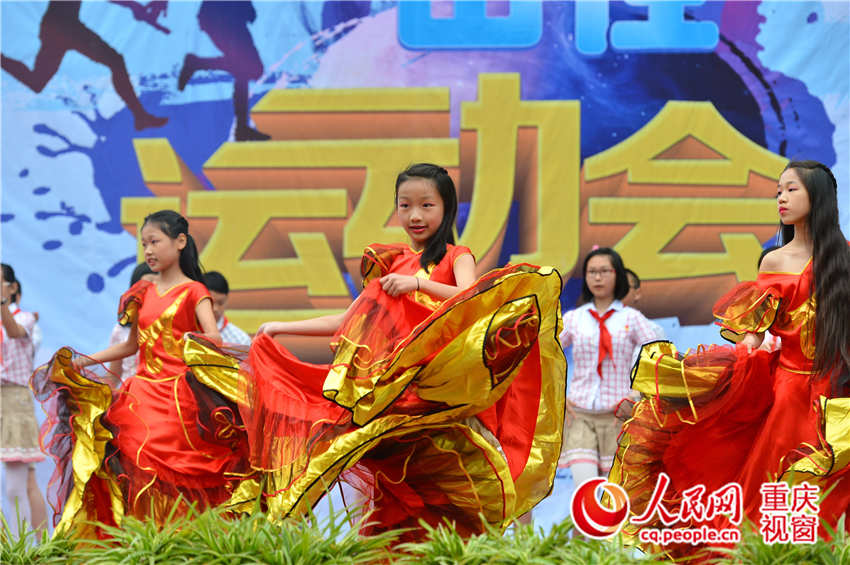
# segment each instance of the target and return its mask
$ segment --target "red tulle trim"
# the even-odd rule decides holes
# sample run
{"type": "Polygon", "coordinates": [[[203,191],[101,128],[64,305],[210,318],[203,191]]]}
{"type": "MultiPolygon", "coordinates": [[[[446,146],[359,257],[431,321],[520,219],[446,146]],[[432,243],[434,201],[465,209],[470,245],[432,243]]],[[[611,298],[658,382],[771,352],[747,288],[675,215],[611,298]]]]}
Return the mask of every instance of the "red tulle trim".
{"type": "MultiPolygon", "coordinates": [[[[702,484],[708,494],[734,482],[742,486],[744,515],[758,529],[761,501],[760,487],[763,482],[776,481],[794,462],[812,454],[811,445],[825,447],[819,432],[818,412],[810,402],[810,383],[806,376],[783,372],[778,363],[780,353],[757,350],[750,353],[742,346],[713,346],[679,358],[683,366],[683,377],[687,380],[714,383],[706,392],[692,397],[692,404],[683,398],[666,396],[662,385],[658,395],[643,398],[635,407],[632,417],[624,425],[612,477],[627,490],[632,514],[641,515],[646,508],[660,472],[666,473],[671,481],[662,503],[673,515],[677,515],[686,489],[702,484]]],[[[849,481],[824,501],[821,517],[834,527],[839,515],[850,508],[850,485],[849,481]]],[[[693,556],[698,548],[682,545],[666,547],[672,557],[693,556]]],[[[707,524],[716,528],[730,527],[728,517],[722,516],[707,524]]],[[[837,469],[832,485],[849,472],[845,469],[837,469]]],[[[664,527],[658,518],[644,527],[664,527]]]]}
{"type": "MultiPolygon", "coordinates": [[[[453,519],[461,532],[476,533],[484,530],[479,514],[486,511],[489,523],[503,525],[515,508],[516,481],[527,469],[532,449],[545,450],[534,443],[541,411],[556,409],[542,406],[543,375],[552,380],[551,368],[544,369],[540,330],[542,317],[547,315],[546,360],[561,352],[557,344],[557,307],[547,307],[544,313],[535,294],[545,292],[546,301],[557,301],[558,276],[529,266],[515,266],[486,274],[470,288],[432,310],[407,295],[389,297],[374,278],[351,306],[336,337],[336,353],[333,365],[305,364],[268,335],[258,335],[240,366],[240,412],[249,449],[251,467],[270,474],[262,492],[270,504],[281,504],[276,511],[285,516],[315,502],[321,493],[317,484],[331,484],[348,464],[356,467],[343,472],[343,479],[358,484],[373,513],[375,528],[418,527],[419,517],[435,525],[445,518],[453,519]],[[462,393],[456,402],[427,400],[419,396],[419,367],[426,371],[433,358],[471,333],[481,351],[465,351],[457,366],[483,368],[480,387],[462,393]],[[498,442],[497,449],[483,447],[486,432],[465,422],[479,402],[480,419],[498,442]],[[523,276],[490,297],[481,296],[516,274],[523,276]],[[451,429],[450,449],[437,449],[435,441],[451,429]],[[361,399],[366,407],[364,421],[355,423],[351,410],[361,410],[361,399]],[[374,424],[371,436],[362,431],[374,424]],[[491,380],[481,381],[488,370],[491,380]]],[[[555,466],[535,461],[535,470],[520,488],[535,502],[549,491],[555,466]]],[[[207,371],[206,382],[226,363],[202,352],[191,364],[193,373],[207,371]]],[[[547,432],[560,447],[557,427],[547,432]]]]}
{"type": "MultiPolygon", "coordinates": [[[[505,499],[504,486],[483,452],[478,455],[485,464],[474,469],[466,467],[469,451],[477,451],[472,442],[465,441],[457,445],[460,451],[433,450],[434,446],[444,434],[462,437],[469,433],[450,428],[446,431],[432,430],[381,442],[353,467],[341,474],[341,480],[359,491],[364,513],[368,513],[369,519],[360,532],[364,535],[373,535],[389,530],[404,529],[396,543],[420,541],[425,534],[421,521],[433,527],[450,524],[459,535],[466,537],[484,532],[486,520],[482,520],[482,499],[488,499],[495,493],[498,498],[505,499]]],[[[502,512],[501,519],[510,518],[502,512]]]]}
{"type": "MultiPolygon", "coordinates": [[[[46,416],[40,430],[39,441],[42,451],[54,460],[55,468],[47,486],[46,499],[53,512],[53,526],[57,524],[66,501],[74,485],[73,467],[71,458],[76,440],[73,433],[72,420],[78,416],[80,406],[90,401],[85,392],[88,386],[96,387],[100,385],[110,387],[120,382],[120,378],[112,374],[103,365],[94,365],[78,373],[72,366],[73,360],[83,356],[69,348],[62,348],[45,364],[36,369],[30,379],[30,385],[35,397],[41,404],[46,416]],[[50,377],[57,372],[66,372],[71,376],[70,383],[76,382],[79,386],[72,385],[67,382],[56,382],[50,377]]],[[[106,408],[111,399],[104,401],[102,409],[106,408]]],[[[110,389],[113,394],[115,389],[110,389]]]]}
{"type": "Polygon", "coordinates": [[[245,380],[247,404],[241,409],[248,436],[251,465],[259,469],[269,470],[282,468],[308,455],[311,449],[348,429],[350,425],[350,413],[323,397],[322,386],[330,366],[302,362],[272,338],[264,334],[256,337],[249,352],[250,367],[242,365],[249,377],[245,380]]]}
{"type": "Polygon", "coordinates": [[[47,415],[40,436],[42,449],[55,460],[56,467],[48,485],[48,501],[54,513],[53,524],[57,525],[73,489],[82,489],[86,515],[108,524],[116,524],[111,490],[116,484],[120,488],[124,514],[162,521],[180,499],[179,513],[187,510],[190,502],[200,509],[220,505],[228,500],[234,486],[252,472],[247,462],[247,444],[237,407],[212,390],[197,383],[191,384],[185,374],[155,384],[134,376],[125,382],[120,390],[107,388],[120,381],[99,364],[78,372],[71,362],[79,355],[66,348],[56,353],[49,363],[37,369],[31,379],[31,386],[47,415]],[[82,485],[74,474],[75,420],[92,413],[101,415],[80,430],[90,430],[102,425],[107,431],[107,440],[86,438],[87,444],[96,446],[97,453],[77,455],[86,467],[100,458],[100,468],[82,485]],[[214,422],[228,419],[234,434],[223,435],[214,422]]]}

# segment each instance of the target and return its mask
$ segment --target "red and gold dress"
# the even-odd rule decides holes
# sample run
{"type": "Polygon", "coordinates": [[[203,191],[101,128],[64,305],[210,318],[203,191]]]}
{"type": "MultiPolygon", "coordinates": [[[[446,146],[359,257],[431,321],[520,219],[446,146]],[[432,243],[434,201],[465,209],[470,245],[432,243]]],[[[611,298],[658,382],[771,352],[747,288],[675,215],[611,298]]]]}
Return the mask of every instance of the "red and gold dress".
{"type": "Polygon", "coordinates": [[[201,331],[194,312],[198,303],[210,296],[201,282],[180,283],[161,295],[153,283],[141,280],[127,291],[120,302],[119,320],[138,323],[138,372],[121,385],[99,366],[79,371],[71,363],[76,354],[67,347],[58,351],[49,363],[35,370],[30,383],[49,414],[42,430],[42,448],[55,458],[57,465],[49,487],[49,499],[54,509],[54,524],[57,530],[77,529],[77,535],[97,535],[87,521],[97,521],[110,525],[120,524],[124,515],[153,519],[161,524],[177,503],[176,513],[185,512],[187,503],[195,502],[199,509],[218,505],[230,498],[233,484],[244,478],[248,470],[246,444],[231,424],[239,419],[216,392],[198,384],[188,372],[182,357],[185,333],[201,331]]]}
{"type": "MultiPolygon", "coordinates": [[[[770,332],[782,340],[779,351],[758,350],[748,353],[745,346],[710,346],[682,356],[670,342],[655,342],[644,346],[632,374],[632,387],[643,394],[630,419],[624,425],[619,448],[609,479],[625,488],[630,498],[630,514],[641,515],[646,508],[660,472],[667,473],[671,481],[662,505],[677,515],[684,490],[702,483],[709,494],[734,481],[742,486],[744,516],[758,529],[760,523],[761,483],[781,481],[793,484],[805,481],[831,493],[820,504],[820,520],[834,528],[840,516],[850,510],[850,390],[833,390],[829,378],[813,374],[815,304],[811,294],[812,270],[811,259],[801,273],[761,272],[756,281],[739,284],[716,303],[715,312],[722,336],[736,343],[750,333],[770,332]]],[[[694,553],[691,545],[664,548],[674,555],[694,553]]],[[[635,540],[640,528],[627,522],[623,532],[635,540]]],[[[664,527],[657,521],[642,527],[664,527]]],[[[713,526],[729,526],[718,519],[713,526]]]]}
{"type": "Polygon", "coordinates": [[[453,267],[458,257],[471,252],[465,247],[449,245],[444,259],[426,271],[419,266],[420,255],[405,245],[376,245],[366,249],[362,263],[364,290],[353,304],[332,343],[335,355],[330,365],[315,365],[301,362],[269,336],[257,336],[241,367],[206,343],[189,339],[186,346],[186,359],[199,381],[229,393],[229,398],[240,405],[250,448],[250,465],[263,474],[241,482],[229,504],[249,508],[260,499],[272,518],[302,515],[339,479],[357,488],[370,515],[367,533],[392,528],[413,528],[404,536],[412,540],[420,534],[419,518],[435,525],[448,518],[463,535],[484,531],[483,521],[501,528],[532,507],[550,492],[559,454],[564,407],[566,362],[559,344],[561,279],[554,269],[519,265],[492,271],[455,296],[443,302],[419,290],[391,298],[376,280],[388,272],[412,275],[455,286],[453,267]]]}

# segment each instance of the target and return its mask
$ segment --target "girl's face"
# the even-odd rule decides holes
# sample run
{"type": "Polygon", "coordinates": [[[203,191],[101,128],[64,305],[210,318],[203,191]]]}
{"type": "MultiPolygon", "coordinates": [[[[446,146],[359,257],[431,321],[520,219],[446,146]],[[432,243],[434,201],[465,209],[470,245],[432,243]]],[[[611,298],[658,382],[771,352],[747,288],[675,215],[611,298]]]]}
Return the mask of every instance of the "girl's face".
{"type": "Polygon", "coordinates": [[[147,223],[142,227],[141,238],[146,262],[153,272],[162,273],[174,265],[179,265],[180,252],[185,246],[187,241],[185,234],[179,234],[177,238],[172,239],[155,224],[147,223]]]}
{"type": "Polygon", "coordinates": [[[808,192],[797,173],[794,169],[787,169],[780,176],[777,192],[777,203],[779,215],[783,224],[788,225],[794,225],[805,222],[811,210],[811,205],[808,192]]]}
{"type": "Polygon", "coordinates": [[[2,274],[2,270],[0,270],[0,286],[2,289],[2,298],[10,299],[17,291],[17,282],[8,282],[4,279],[2,274]]]}
{"type": "Polygon", "coordinates": [[[430,179],[412,178],[402,183],[398,188],[397,203],[397,212],[399,220],[411,240],[413,249],[417,251],[424,249],[443,221],[444,211],[444,204],[434,183],[430,179]]]}
{"type": "Polygon", "coordinates": [[[616,274],[609,255],[601,254],[592,257],[588,260],[585,281],[594,298],[602,300],[613,299],[616,285],[616,274]]]}

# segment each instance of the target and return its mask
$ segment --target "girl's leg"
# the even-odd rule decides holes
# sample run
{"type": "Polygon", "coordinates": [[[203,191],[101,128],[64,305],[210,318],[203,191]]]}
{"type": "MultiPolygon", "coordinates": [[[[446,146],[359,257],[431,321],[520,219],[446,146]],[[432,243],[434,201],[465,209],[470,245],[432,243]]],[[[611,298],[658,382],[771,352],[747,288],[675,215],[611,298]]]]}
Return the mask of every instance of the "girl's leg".
{"type": "Polygon", "coordinates": [[[27,492],[31,515],[32,525],[35,530],[44,530],[47,526],[47,515],[45,502],[36,480],[36,473],[34,464],[28,467],[27,492]]]}
{"type": "Polygon", "coordinates": [[[575,462],[570,467],[573,476],[574,488],[576,488],[587,480],[600,476],[598,469],[598,464],[595,462],[575,462]]]}
{"type": "Polygon", "coordinates": [[[572,472],[574,489],[590,478],[598,477],[599,455],[599,441],[595,419],[596,415],[579,412],[575,412],[565,425],[562,451],[559,463],[562,468],[567,468],[572,472]]]}
{"type": "Polygon", "coordinates": [[[13,461],[4,462],[6,483],[5,486],[5,493],[6,499],[12,513],[8,518],[9,525],[13,535],[20,535],[18,528],[19,522],[24,521],[28,524],[31,524],[31,514],[29,500],[27,494],[27,487],[28,463],[13,461]]]}

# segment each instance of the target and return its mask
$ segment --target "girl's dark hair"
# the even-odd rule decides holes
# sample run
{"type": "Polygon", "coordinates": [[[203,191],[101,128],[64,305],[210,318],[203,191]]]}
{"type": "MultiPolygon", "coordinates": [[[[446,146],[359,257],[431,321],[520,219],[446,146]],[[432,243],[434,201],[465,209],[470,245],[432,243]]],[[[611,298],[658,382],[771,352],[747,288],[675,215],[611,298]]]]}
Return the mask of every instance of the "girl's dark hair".
{"type": "Polygon", "coordinates": [[[173,210],[163,210],[147,215],[142,226],[149,223],[157,225],[170,239],[176,239],[181,233],[186,235],[187,245],[180,251],[179,264],[183,273],[192,280],[202,282],[203,272],[194,240],[188,231],[189,227],[188,222],[183,216],[173,210]]]}
{"type": "Polygon", "coordinates": [[[131,287],[139,281],[145,275],[150,274],[154,274],[153,272],[146,262],[140,262],[134,269],[131,275],[130,284],[131,287]]]}
{"type": "MultiPolygon", "coordinates": [[[[9,264],[2,263],[2,273],[4,282],[10,283],[17,283],[19,289],[20,289],[20,282],[16,278],[14,270],[9,264]]],[[[11,302],[17,302],[19,295],[19,290],[17,290],[12,295],[11,302]]]]}
{"type": "Polygon", "coordinates": [[[455,244],[454,231],[458,207],[455,185],[445,168],[436,165],[427,163],[418,163],[410,166],[398,175],[395,186],[395,199],[398,203],[398,192],[401,184],[411,179],[420,178],[431,180],[435,185],[444,205],[444,214],[441,224],[428,242],[420,258],[420,266],[427,271],[430,265],[439,263],[447,252],[447,244],[455,244]]]}
{"type": "MultiPolygon", "coordinates": [[[[840,229],[837,196],[837,181],[828,167],[814,160],[791,161],[784,170],[792,169],[797,173],[808,194],[810,202],[810,211],[807,221],[813,249],[812,255],[813,279],[811,290],[816,303],[815,322],[815,351],[814,368],[817,375],[829,375],[834,393],[850,383],[850,280],[850,248],[840,229]]],[[[780,245],[788,243],[794,236],[794,225],[780,225],[780,245]]]]}
{"type": "Polygon", "coordinates": [[[586,257],[583,264],[582,277],[582,287],[581,302],[585,303],[589,302],[593,299],[593,295],[587,283],[587,266],[591,258],[600,255],[605,255],[609,257],[612,266],[615,272],[616,280],[614,292],[615,299],[620,300],[626,296],[630,289],[626,269],[620,255],[612,249],[607,247],[601,247],[590,252],[586,257]]]}

